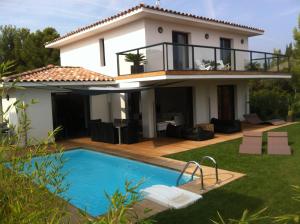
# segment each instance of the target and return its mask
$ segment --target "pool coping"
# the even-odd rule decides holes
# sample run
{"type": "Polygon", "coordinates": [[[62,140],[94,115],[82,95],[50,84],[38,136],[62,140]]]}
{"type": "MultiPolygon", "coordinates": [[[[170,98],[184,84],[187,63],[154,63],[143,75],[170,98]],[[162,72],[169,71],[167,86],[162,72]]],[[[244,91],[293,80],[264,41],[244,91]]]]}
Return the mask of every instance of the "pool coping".
{"type": "MultiPolygon", "coordinates": [[[[148,164],[176,171],[180,173],[186,164],[186,162],[168,158],[155,156],[148,156],[115,150],[101,149],[82,144],[81,146],[76,146],[63,149],[63,151],[70,151],[78,149],[84,149],[96,152],[98,152],[110,155],[148,164]]],[[[201,183],[200,178],[198,178],[185,184],[178,186],[179,188],[184,189],[197,194],[204,194],[212,190],[216,189],[225,185],[231,182],[239,179],[245,176],[246,174],[230,171],[222,169],[218,169],[219,171],[219,178],[222,181],[216,184],[214,176],[215,169],[211,167],[205,166],[201,166],[204,171],[204,185],[205,189],[201,191],[201,183]]],[[[144,219],[150,217],[159,213],[171,209],[145,199],[143,199],[134,206],[134,214],[141,219],[144,219]],[[145,213],[145,209],[149,210],[145,213]]],[[[72,215],[74,215],[72,223],[81,223],[82,217],[75,214],[81,210],[69,203],[72,215]]],[[[185,173],[191,174],[195,169],[189,168],[185,173]]],[[[87,217],[94,218],[96,217],[89,216],[87,217]]]]}

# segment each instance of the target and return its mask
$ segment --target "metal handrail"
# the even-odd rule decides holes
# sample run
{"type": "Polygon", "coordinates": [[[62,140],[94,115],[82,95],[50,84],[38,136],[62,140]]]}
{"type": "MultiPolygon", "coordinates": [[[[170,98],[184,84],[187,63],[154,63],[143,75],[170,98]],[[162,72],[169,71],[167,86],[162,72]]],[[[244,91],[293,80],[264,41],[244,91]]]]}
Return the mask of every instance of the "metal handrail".
{"type": "Polygon", "coordinates": [[[196,165],[196,167],[193,173],[192,174],[191,179],[193,180],[195,174],[198,170],[198,168],[200,172],[201,184],[201,188],[204,189],[203,176],[203,171],[200,165],[200,164],[195,161],[191,161],[187,162],[187,163],[179,176],[176,183],[177,187],[179,184],[180,180],[188,167],[192,164],[196,165]]]}
{"type": "Polygon", "coordinates": [[[213,157],[209,156],[206,156],[202,157],[202,158],[200,162],[200,164],[201,166],[204,160],[209,160],[213,162],[215,167],[216,184],[220,182],[219,181],[218,166],[216,161],[213,157]]]}
{"type": "Polygon", "coordinates": [[[163,42],[154,44],[129,50],[116,53],[117,59],[117,69],[118,75],[121,75],[120,68],[120,56],[124,55],[123,56],[135,51],[139,54],[140,50],[147,49],[159,46],[162,47],[162,59],[163,64],[161,68],[156,70],[151,70],[151,72],[159,71],[163,71],[174,70],[174,68],[169,68],[169,50],[172,46],[177,47],[181,46],[184,47],[191,48],[192,55],[192,68],[188,68],[187,70],[195,70],[195,50],[198,48],[204,48],[213,50],[213,54],[214,58],[212,61],[214,63],[214,67],[212,64],[212,70],[219,71],[217,64],[217,51],[229,51],[233,53],[233,58],[230,63],[231,66],[230,71],[245,71],[249,70],[257,71],[252,68],[253,62],[257,61],[264,60],[264,64],[263,71],[268,72],[268,59],[274,60],[275,58],[277,61],[277,72],[280,72],[279,65],[279,60],[283,58],[287,59],[288,63],[288,71],[290,71],[289,57],[285,55],[281,54],[272,53],[259,51],[254,51],[243,49],[229,48],[225,48],[213,46],[196,45],[188,44],[182,44],[167,42],[163,42]],[[240,70],[237,69],[237,53],[240,52],[249,53],[250,60],[249,63],[250,68],[247,68],[240,70]],[[256,58],[252,54],[263,54],[262,57],[256,58]]]}
{"type": "Polygon", "coordinates": [[[163,45],[183,46],[188,47],[195,47],[206,48],[224,50],[228,50],[246,52],[250,52],[260,54],[270,54],[283,57],[287,57],[286,55],[274,53],[261,51],[249,50],[234,48],[227,48],[211,46],[203,45],[187,44],[183,44],[167,42],[162,42],[160,43],[154,44],[137,48],[132,49],[116,53],[118,54],[116,55],[121,55],[129,52],[139,50],[153,47],[163,45]]]}

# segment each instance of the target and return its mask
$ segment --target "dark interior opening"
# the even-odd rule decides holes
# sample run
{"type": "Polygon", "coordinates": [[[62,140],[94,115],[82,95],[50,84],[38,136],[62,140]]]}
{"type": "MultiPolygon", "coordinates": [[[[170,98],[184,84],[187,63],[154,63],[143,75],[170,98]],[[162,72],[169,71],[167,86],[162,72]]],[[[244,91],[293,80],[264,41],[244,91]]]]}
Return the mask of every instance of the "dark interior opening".
{"type": "Polygon", "coordinates": [[[90,107],[89,96],[85,96],[76,94],[68,93],[53,93],[52,96],[53,120],[53,124],[54,128],[63,127],[56,137],[56,140],[59,140],[73,138],[88,136],[89,134],[90,107]]]}
{"type": "Polygon", "coordinates": [[[220,46],[222,49],[220,51],[220,58],[223,62],[226,66],[226,64],[230,64],[231,66],[231,50],[227,50],[227,49],[231,49],[231,39],[224,38],[220,38],[220,46]]]}
{"type": "Polygon", "coordinates": [[[235,86],[231,85],[226,85],[222,86],[218,86],[218,118],[221,120],[229,121],[230,120],[234,120],[235,118],[235,86]]]}
{"type": "Polygon", "coordinates": [[[183,121],[183,125],[187,127],[193,127],[193,91],[192,87],[170,87],[166,88],[159,88],[155,89],[156,114],[156,118],[157,122],[161,122],[165,121],[176,120],[176,117],[183,121]]]}
{"type": "Polygon", "coordinates": [[[184,44],[179,46],[175,45],[173,47],[173,58],[174,70],[184,70],[189,68],[189,50],[188,46],[184,46],[184,45],[188,45],[188,35],[187,33],[177,32],[173,31],[172,36],[173,43],[178,44],[184,44]]]}
{"type": "Polygon", "coordinates": [[[139,136],[142,137],[142,122],[141,103],[141,92],[129,92],[131,93],[127,93],[127,116],[129,120],[133,120],[137,122],[138,124],[138,128],[139,136]]]}

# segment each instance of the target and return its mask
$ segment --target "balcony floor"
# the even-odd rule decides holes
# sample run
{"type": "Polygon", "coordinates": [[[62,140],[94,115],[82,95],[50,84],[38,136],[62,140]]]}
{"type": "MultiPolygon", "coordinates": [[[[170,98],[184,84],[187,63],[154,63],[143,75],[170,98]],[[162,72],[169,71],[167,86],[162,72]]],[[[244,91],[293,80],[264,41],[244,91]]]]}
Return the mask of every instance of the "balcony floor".
{"type": "Polygon", "coordinates": [[[289,73],[281,72],[277,72],[267,71],[269,72],[261,71],[242,71],[220,70],[216,70],[218,71],[212,70],[169,70],[165,71],[161,70],[162,71],[148,72],[133,74],[120,75],[115,79],[118,81],[122,81],[131,79],[135,79],[152,78],[166,76],[173,77],[175,78],[179,76],[179,77],[186,76],[187,79],[190,76],[194,76],[194,77],[198,76],[202,78],[211,78],[212,75],[215,78],[238,78],[236,77],[243,78],[291,78],[291,75],[289,73]],[[229,77],[225,77],[223,76],[228,76],[229,77]]]}

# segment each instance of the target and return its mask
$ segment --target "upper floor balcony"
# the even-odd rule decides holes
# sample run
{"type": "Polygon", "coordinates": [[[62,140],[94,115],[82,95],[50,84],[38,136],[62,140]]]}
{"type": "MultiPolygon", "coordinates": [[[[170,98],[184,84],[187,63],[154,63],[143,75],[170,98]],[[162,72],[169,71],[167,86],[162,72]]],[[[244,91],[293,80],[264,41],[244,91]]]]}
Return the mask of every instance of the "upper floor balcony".
{"type": "Polygon", "coordinates": [[[172,71],[184,74],[232,74],[230,73],[239,74],[239,73],[270,74],[289,73],[290,69],[290,64],[289,59],[286,55],[264,52],[239,49],[225,48],[209,46],[193,45],[179,44],[163,42],[156,44],[117,53],[117,57],[118,75],[126,75],[164,71],[172,71]]]}

